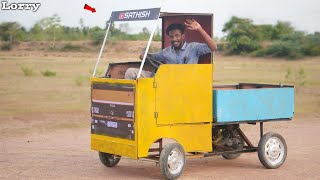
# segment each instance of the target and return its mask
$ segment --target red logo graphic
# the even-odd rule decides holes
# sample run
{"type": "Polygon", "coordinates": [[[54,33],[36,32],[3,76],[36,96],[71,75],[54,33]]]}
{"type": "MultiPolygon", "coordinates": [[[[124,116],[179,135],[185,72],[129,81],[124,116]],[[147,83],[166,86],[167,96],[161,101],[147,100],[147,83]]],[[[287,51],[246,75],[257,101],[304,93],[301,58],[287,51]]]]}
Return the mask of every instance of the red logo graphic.
{"type": "Polygon", "coordinates": [[[120,13],[119,15],[119,19],[124,19],[125,13],[120,13]]]}

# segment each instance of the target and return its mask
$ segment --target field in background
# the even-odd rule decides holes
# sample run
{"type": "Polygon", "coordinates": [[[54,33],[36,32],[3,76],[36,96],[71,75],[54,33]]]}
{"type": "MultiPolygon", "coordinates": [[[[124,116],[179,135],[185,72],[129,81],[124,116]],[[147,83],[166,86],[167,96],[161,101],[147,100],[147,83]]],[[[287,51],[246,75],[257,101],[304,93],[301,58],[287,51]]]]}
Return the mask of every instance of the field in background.
{"type": "MultiPolygon", "coordinates": [[[[5,52],[1,51],[0,56],[0,118],[1,134],[8,134],[14,131],[17,134],[28,132],[28,131],[63,128],[85,127],[89,125],[90,99],[90,88],[89,79],[92,73],[98,53],[94,52],[55,52],[33,51],[17,51],[5,52]],[[44,75],[47,70],[56,75],[46,76],[44,75]],[[29,75],[25,71],[32,71],[29,75]],[[69,121],[63,121],[68,117],[69,121]]],[[[295,116],[306,120],[311,116],[317,115],[320,108],[320,57],[291,61],[280,59],[249,58],[234,56],[227,57],[216,55],[215,61],[214,84],[235,84],[241,82],[266,83],[279,84],[293,84],[296,86],[295,103],[295,116]]],[[[137,44],[132,44],[133,50],[124,52],[121,44],[114,49],[110,50],[103,56],[98,73],[102,75],[107,65],[106,61],[113,62],[131,60],[136,60],[144,45],[139,43],[137,44]]],[[[158,43],[155,47],[159,47],[158,43]]]]}

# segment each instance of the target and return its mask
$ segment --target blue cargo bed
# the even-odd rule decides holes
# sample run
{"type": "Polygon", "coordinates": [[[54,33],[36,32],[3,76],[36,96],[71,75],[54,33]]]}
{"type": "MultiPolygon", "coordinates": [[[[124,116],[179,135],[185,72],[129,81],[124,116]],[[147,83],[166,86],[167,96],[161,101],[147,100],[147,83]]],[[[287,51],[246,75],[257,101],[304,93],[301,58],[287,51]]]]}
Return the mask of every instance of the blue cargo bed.
{"type": "Polygon", "coordinates": [[[276,120],[289,120],[293,118],[294,112],[294,86],[282,85],[256,84],[248,83],[241,83],[237,85],[229,85],[213,86],[213,120],[215,123],[246,122],[254,122],[276,120]]]}

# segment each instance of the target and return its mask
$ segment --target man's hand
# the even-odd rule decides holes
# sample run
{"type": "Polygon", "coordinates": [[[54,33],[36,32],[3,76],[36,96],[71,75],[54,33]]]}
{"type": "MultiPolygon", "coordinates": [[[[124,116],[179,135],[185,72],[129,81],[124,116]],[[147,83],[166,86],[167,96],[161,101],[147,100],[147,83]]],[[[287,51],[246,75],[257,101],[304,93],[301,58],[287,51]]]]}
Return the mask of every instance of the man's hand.
{"type": "Polygon", "coordinates": [[[142,60],[144,55],[144,53],[140,54],[139,58],[141,59],[139,60],[142,60]]]}
{"type": "Polygon", "coordinates": [[[198,31],[203,28],[201,26],[196,20],[192,19],[186,19],[185,23],[184,24],[186,25],[187,29],[192,30],[196,30],[198,31]]]}
{"type": "Polygon", "coordinates": [[[217,46],[213,40],[205,31],[198,22],[193,19],[192,20],[190,19],[186,19],[186,22],[184,23],[187,28],[187,29],[191,30],[195,30],[199,32],[204,39],[205,41],[208,45],[211,50],[211,51],[215,51],[217,48],[217,46]]]}
{"type": "MultiPolygon", "coordinates": [[[[140,54],[139,58],[142,60],[143,60],[144,53],[140,54]]],[[[147,57],[151,57],[151,54],[147,54],[147,57]]]]}

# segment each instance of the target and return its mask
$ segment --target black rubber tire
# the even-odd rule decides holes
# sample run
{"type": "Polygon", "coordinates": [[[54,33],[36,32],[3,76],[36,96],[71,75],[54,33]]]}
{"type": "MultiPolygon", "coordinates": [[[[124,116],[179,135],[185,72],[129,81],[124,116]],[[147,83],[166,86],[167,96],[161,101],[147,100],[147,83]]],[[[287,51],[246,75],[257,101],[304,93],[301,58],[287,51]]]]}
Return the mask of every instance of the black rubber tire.
{"type": "Polygon", "coordinates": [[[165,178],[168,179],[176,179],[181,176],[182,173],[184,169],[186,162],[186,158],[184,150],[182,146],[178,143],[170,143],[165,146],[161,152],[159,162],[160,167],[160,171],[165,178]],[[178,172],[174,174],[170,172],[168,165],[168,159],[171,154],[171,153],[175,148],[181,152],[183,160],[182,161],[182,167],[179,172],[178,172]]]}
{"type": "MultiPolygon", "coordinates": [[[[236,159],[243,153],[234,153],[228,154],[230,153],[224,153],[226,154],[222,154],[222,157],[228,160],[231,160],[236,159]]],[[[244,142],[245,141],[241,138],[240,140],[241,144],[237,149],[238,150],[243,150],[244,142]]]]}
{"type": "Polygon", "coordinates": [[[228,160],[230,160],[237,159],[241,154],[242,153],[237,153],[231,154],[225,153],[227,154],[222,154],[222,157],[228,160]]]}
{"type": "Polygon", "coordinates": [[[119,162],[121,158],[121,156],[119,156],[115,155],[102,152],[99,152],[99,156],[100,160],[102,163],[103,164],[108,167],[112,167],[116,166],[119,162]]]}
{"type": "Polygon", "coordinates": [[[260,139],[258,147],[258,156],[260,161],[262,165],[269,169],[274,169],[278,168],[285,162],[287,154],[287,146],[285,141],[283,137],[279,134],[272,132],[267,132],[269,133],[264,134],[262,138],[260,139]],[[284,151],[283,154],[282,158],[279,163],[275,164],[271,164],[268,160],[265,153],[265,146],[268,140],[273,137],[275,137],[277,138],[282,142],[284,151]]]}

